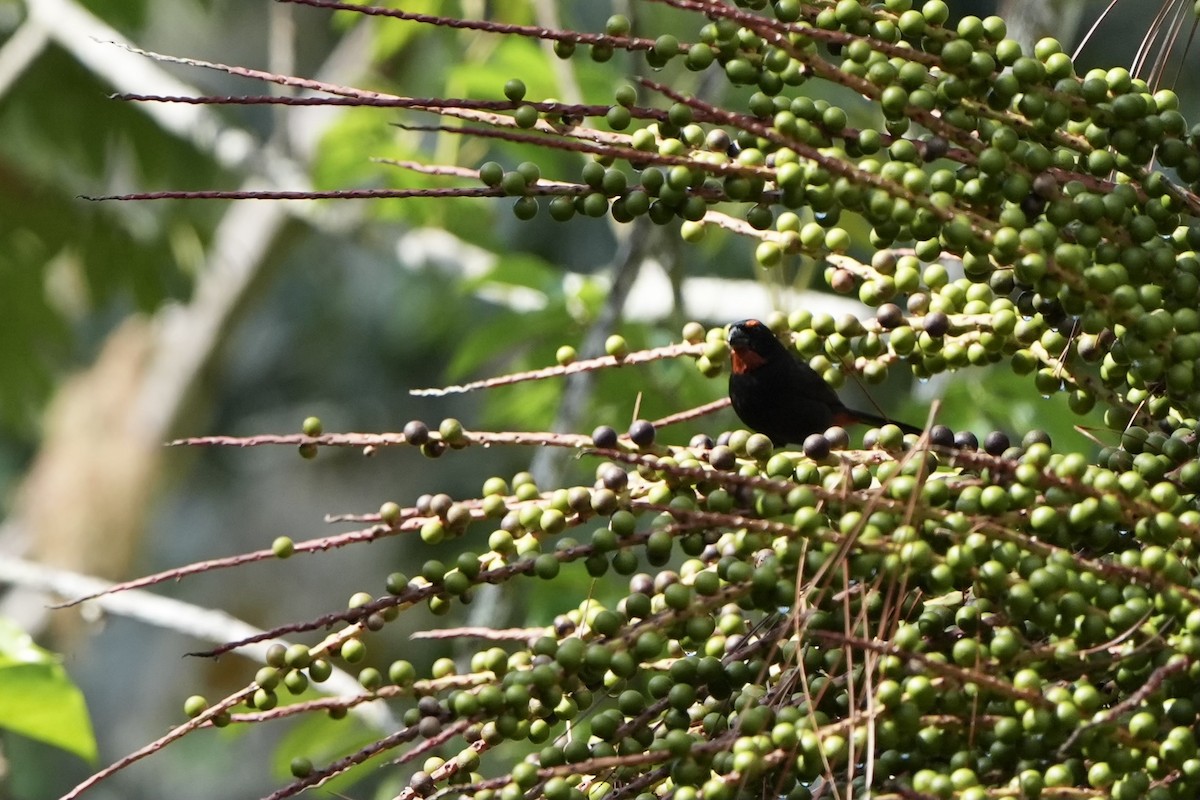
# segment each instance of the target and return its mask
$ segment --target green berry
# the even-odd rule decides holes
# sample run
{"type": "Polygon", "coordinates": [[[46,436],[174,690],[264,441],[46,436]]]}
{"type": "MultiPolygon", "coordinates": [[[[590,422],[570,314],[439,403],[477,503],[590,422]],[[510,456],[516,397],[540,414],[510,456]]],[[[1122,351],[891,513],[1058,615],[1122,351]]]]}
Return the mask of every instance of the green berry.
{"type": "Polygon", "coordinates": [[[308,668],[308,673],[311,680],[316,683],[321,683],[328,679],[332,674],[332,663],[325,659],[314,659],[308,668]]]}
{"type": "Polygon", "coordinates": [[[605,31],[608,36],[620,36],[627,35],[631,29],[631,24],[629,18],[622,14],[616,14],[609,17],[605,26],[605,31]]]}
{"type": "Polygon", "coordinates": [[[307,667],[311,663],[312,659],[308,646],[300,644],[293,644],[287,648],[284,659],[286,666],[293,669],[302,669],[307,667]]]}
{"type": "Polygon", "coordinates": [[[383,676],[377,669],[369,667],[360,671],[359,676],[359,682],[362,687],[368,691],[377,691],[383,684],[383,676]]]}
{"type": "Polygon", "coordinates": [[[439,433],[443,441],[452,446],[459,444],[465,444],[466,440],[464,430],[462,424],[457,419],[451,418],[446,418],[439,424],[439,433]]]}
{"type": "Polygon", "coordinates": [[[200,695],[192,695],[185,700],[184,708],[185,714],[190,718],[194,718],[198,716],[208,709],[208,702],[206,698],[200,695]]]}
{"type": "Polygon", "coordinates": [[[483,163],[479,168],[479,179],[486,185],[493,188],[500,185],[504,175],[503,167],[499,163],[492,161],[483,163]]]}
{"type": "Polygon", "coordinates": [[[537,109],[531,105],[525,104],[516,108],[513,113],[513,117],[518,127],[526,129],[533,128],[538,122],[540,115],[537,109]]]}
{"type": "Polygon", "coordinates": [[[348,663],[358,663],[365,657],[367,648],[361,640],[357,639],[350,639],[342,644],[340,650],[341,657],[348,663]]]}
{"type": "Polygon", "coordinates": [[[518,79],[509,79],[504,86],[504,94],[510,101],[519,102],[525,97],[526,91],[526,86],[524,82],[518,79]]]}
{"type": "Polygon", "coordinates": [[[282,559],[290,557],[294,553],[295,549],[293,540],[289,537],[285,536],[280,536],[275,539],[272,544],[272,551],[275,556],[282,559]]]}

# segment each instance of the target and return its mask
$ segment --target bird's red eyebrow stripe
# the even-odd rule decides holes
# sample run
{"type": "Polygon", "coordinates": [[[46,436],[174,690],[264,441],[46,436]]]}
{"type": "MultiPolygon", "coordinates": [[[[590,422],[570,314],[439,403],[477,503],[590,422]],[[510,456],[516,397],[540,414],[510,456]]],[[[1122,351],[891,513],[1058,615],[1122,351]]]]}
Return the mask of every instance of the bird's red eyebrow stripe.
{"type": "Polygon", "coordinates": [[[835,425],[842,427],[862,422],[855,414],[849,411],[842,411],[835,414],[833,421],[835,425]]]}
{"type": "Polygon", "coordinates": [[[765,362],[765,358],[748,347],[732,348],[731,359],[731,366],[734,374],[742,374],[762,366],[765,362]]]}

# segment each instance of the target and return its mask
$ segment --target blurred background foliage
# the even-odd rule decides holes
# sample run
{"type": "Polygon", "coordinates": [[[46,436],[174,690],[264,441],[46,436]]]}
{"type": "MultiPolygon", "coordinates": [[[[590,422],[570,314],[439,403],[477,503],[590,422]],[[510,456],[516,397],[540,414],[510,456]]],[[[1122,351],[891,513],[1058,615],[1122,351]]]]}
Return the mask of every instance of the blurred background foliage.
{"type": "MultiPolygon", "coordinates": [[[[752,244],[718,231],[686,250],[673,234],[590,219],[516,221],[503,200],[87,203],[80,195],[175,189],[407,187],[462,183],[418,175],[371,160],[378,157],[475,166],[489,158],[511,166],[534,155],[519,145],[394,126],[432,121],[378,109],[181,106],[114,102],[109,93],[256,94],[275,88],[220,73],[149,60],[114,43],[416,96],[496,99],[510,76],[524,79],[531,97],[599,103],[644,66],[619,53],[611,62],[560,61],[531,41],[242,0],[0,0],[0,485],[4,519],[0,551],[114,580],[266,546],[280,534],[302,539],[322,535],[324,514],[372,510],[388,499],[410,505],[421,492],[474,493],[487,476],[528,466],[530,451],[485,451],[429,462],[410,448],[376,455],[326,451],[312,464],[285,450],[164,450],[159,443],[174,436],[295,431],[309,413],[322,417],[327,430],[395,431],[409,419],[457,416],[470,428],[625,427],[641,392],[642,416],[652,418],[720,397],[725,388],[681,361],[609,372],[594,380],[586,405],[562,411],[563,383],[546,382],[440,399],[410,397],[408,390],[550,364],[560,343],[595,348],[615,325],[637,347],[669,343],[689,318],[713,325],[796,305],[842,310],[846,301],[820,291],[819,268],[791,271],[814,286],[787,286],[753,266],[752,244]],[[682,274],[725,281],[688,295],[682,274]],[[633,282],[626,303],[610,290],[614,282],[633,282]],[[636,237],[646,237],[637,260],[625,259],[636,237]]],[[[181,658],[197,641],[120,618],[45,612],[46,595],[12,591],[0,611],[59,653],[87,699],[105,764],[181,718],[182,699],[197,690],[219,695],[244,682],[245,663],[181,658]]],[[[416,559],[403,541],[211,574],[161,588],[161,592],[265,626],[318,615],[416,559]]],[[[267,792],[255,763],[271,757],[275,744],[257,727],[230,761],[226,732],[190,738],[93,792],[92,797],[206,797],[267,792]]],[[[911,399],[888,404],[916,423],[934,397],[945,397],[942,421],[956,428],[1042,427],[1064,445],[1087,448],[1062,406],[1012,391],[1007,369],[984,378],[914,386],[911,399]]],[[[622,11],[651,36],[678,25],[678,13],[653,3],[419,0],[404,9],[598,31],[609,14],[622,11]]],[[[19,735],[1,735],[7,766],[0,795],[16,798],[54,797],[91,772],[94,765],[19,735]]],[[[1128,29],[1148,14],[1122,2],[1088,46],[1107,66],[1132,47],[1128,29]]],[[[560,608],[540,583],[529,596],[496,604],[513,623],[549,621],[560,608]]],[[[1039,25],[1088,24],[1105,3],[1024,4],[1060,13],[1039,25]]],[[[384,664],[401,653],[423,669],[450,646],[419,640],[372,656],[384,664]]],[[[560,153],[535,156],[547,178],[576,175],[582,157],[560,153]]],[[[283,735],[328,748],[329,730],[312,720],[283,735]]],[[[734,422],[724,413],[671,432],[682,441],[699,429],[715,434],[734,422]]],[[[950,2],[954,14],[996,12],[991,2],[950,2]]],[[[671,73],[681,90],[703,92],[693,75],[671,73]]],[[[340,726],[338,748],[354,749],[353,735],[340,726]]],[[[1178,86],[1185,103],[1194,109],[1194,86],[1178,86]]]]}

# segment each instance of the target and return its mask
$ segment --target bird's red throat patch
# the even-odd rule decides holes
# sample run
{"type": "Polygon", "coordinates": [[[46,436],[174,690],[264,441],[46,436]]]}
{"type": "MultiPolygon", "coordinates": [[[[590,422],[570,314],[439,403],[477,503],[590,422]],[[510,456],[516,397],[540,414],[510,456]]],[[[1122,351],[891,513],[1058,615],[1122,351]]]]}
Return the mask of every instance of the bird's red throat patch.
{"type": "Polygon", "coordinates": [[[765,358],[748,347],[733,347],[731,354],[731,366],[733,374],[743,374],[752,370],[756,369],[765,363],[765,358]]]}

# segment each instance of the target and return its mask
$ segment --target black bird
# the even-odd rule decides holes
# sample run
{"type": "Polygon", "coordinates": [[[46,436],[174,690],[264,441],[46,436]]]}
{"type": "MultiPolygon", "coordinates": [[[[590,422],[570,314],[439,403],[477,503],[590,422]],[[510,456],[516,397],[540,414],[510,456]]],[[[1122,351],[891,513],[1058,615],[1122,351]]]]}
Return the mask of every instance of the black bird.
{"type": "Polygon", "coordinates": [[[802,444],[809,435],[824,432],[830,427],[861,423],[876,426],[895,424],[906,433],[922,434],[919,428],[845,406],[834,391],[816,371],[793,355],[762,321],[753,318],[730,324],[727,339],[731,352],[732,368],[729,383],[729,394],[733,410],[748,428],[766,435],[777,445],[792,443],[802,444]]]}

